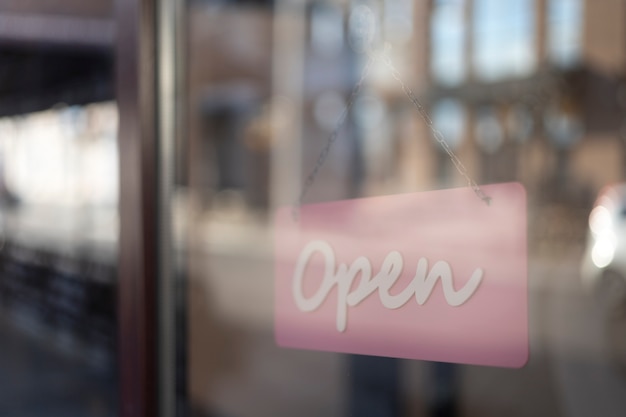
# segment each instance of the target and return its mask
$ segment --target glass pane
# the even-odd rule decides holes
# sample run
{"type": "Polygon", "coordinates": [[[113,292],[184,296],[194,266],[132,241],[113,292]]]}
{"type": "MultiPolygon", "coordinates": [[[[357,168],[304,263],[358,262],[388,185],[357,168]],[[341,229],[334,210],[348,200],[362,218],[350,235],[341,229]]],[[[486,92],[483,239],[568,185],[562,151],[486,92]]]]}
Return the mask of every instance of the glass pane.
{"type": "Polygon", "coordinates": [[[568,66],[575,65],[580,58],[583,38],[582,34],[583,30],[582,26],[584,13],[583,8],[584,2],[581,0],[551,0],[548,8],[549,28],[549,52],[554,62],[562,66],[568,66]]]}
{"type": "Polygon", "coordinates": [[[475,53],[473,59],[476,76],[481,79],[493,81],[498,79],[524,76],[532,72],[535,66],[536,55],[534,49],[535,13],[535,2],[530,0],[511,0],[506,2],[490,0],[475,0],[473,9],[475,53]]]}
{"type": "Polygon", "coordinates": [[[117,414],[116,274],[118,231],[117,203],[118,199],[117,109],[113,93],[113,26],[110,7],[95,2],[91,8],[74,2],[57,2],[57,8],[45,1],[41,5],[6,2],[0,8],[0,338],[0,414],[19,416],[57,415],[62,416],[109,416],[117,414]]]}
{"type": "Polygon", "coordinates": [[[193,416],[315,416],[319,415],[380,416],[622,415],[626,405],[625,346],[626,267],[622,263],[626,169],[624,46],[624,7],[620,2],[584,2],[580,7],[554,1],[338,1],[187,1],[185,134],[179,138],[174,206],[178,260],[186,280],[181,306],[187,336],[178,342],[193,416]],[[479,306],[489,323],[500,320],[500,331],[472,321],[471,308],[494,281],[487,267],[462,283],[465,263],[492,262],[520,280],[500,289],[517,293],[524,304],[508,305],[504,297],[479,306]],[[521,229],[516,263],[506,264],[502,247],[511,226],[521,229]],[[526,196],[508,207],[496,191],[509,187],[526,196]],[[528,350],[528,359],[509,367],[497,361],[507,355],[528,350]],[[471,282],[478,283],[455,304],[445,293],[456,295],[471,282]],[[310,232],[310,245],[288,235],[290,230],[310,232]],[[484,217],[467,215],[485,210],[500,214],[484,217]],[[475,246],[491,235],[491,246],[475,246]],[[519,322],[522,341],[512,333],[519,322]],[[409,211],[398,201],[414,201],[409,211]]]}
{"type": "Polygon", "coordinates": [[[464,1],[459,0],[457,1],[444,1],[436,2],[432,13],[431,24],[431,33],[430,37],[431,45],[431,67],[434,78],[445,84],[455,85],[461,82],[465,74],[465,61],[464,52],[466,44],[466,30],[465,26],[466,10],[466,5],[464,1]]]}

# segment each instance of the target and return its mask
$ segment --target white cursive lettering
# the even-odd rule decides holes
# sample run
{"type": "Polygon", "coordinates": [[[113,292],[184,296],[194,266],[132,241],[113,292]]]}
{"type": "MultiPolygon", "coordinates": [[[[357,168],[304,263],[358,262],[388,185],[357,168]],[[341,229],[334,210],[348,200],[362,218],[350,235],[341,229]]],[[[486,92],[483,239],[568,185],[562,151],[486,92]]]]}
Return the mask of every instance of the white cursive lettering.
{"type": "Polygon", "coordinates": [[[372,268],[369,260],[362,256],[355,259],[350,266],[342,263],[335,267],[336,261],[334,251],[326,241],[315,240],[308,243],[300,254],[296,264],[293,280],[292,293],[297,307],[304,312],[310,312],[320,308],[335,285],[337,289],[337,306],[336,325],[338,331],[344,332],[347,325],[348,308],[356,306],[377,290],[382,305],[388,309],[396,309],[402,307],[414,296],[418,305],[423,305],[429,298],[438,280],[441,280],[445,301],[451,306],[461,306],[474,294],[482,280],[483,272],[482,268],[476,268],[467,283],[458,291],[454,288],[451,268],[447,262],[438,260],[428,272],[428,260],[422,257],[418,260],[415,277],[400,293],[393,295],[389,292],[401,275],[403,268],[403,257],[398,251],[392,251],[384,258],[379,273],[372,277],[372,268]],[[303,283],[307,266],[312,256],[317,253],[324,258],[324,273],[321,285],[313,295],[307,298],[303,293],[303,283]],[[356,288],[350,291],[356,278],[360,274],[361,278],[356,288]]]}

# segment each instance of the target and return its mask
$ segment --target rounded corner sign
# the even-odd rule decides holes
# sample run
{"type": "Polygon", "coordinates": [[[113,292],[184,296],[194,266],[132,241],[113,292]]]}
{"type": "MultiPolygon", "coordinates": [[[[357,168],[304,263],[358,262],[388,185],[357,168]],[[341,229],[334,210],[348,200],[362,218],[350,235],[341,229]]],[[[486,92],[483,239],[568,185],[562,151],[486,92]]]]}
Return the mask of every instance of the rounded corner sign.
{"type": "Polygon", "coordinates": [[[527,245],[526,194],[523,186],[516,182],[482,187],[491,200],[489,206],[479,199],[467,188],[452,189],[315,204],[300,207],[298,219],[294,218],[291,206],[278,209],[275,219],[275,339],[279,346],[347,353],[517,368],[525,365],[529,356],[527,297],[527,245]]]}

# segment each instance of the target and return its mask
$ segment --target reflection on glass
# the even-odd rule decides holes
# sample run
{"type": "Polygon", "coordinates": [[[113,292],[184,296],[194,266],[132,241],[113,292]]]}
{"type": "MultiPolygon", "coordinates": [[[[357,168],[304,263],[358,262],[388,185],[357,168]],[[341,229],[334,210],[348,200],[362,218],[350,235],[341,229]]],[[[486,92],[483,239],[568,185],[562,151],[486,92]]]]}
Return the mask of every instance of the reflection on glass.
{"type": "Polygon", "coordinates": [[[506,128],[510,137],[515,141],[519,143],[523,143],[530,139],[534,126],[534,119],[528,108],[521,106],[514,106],[508,110],[506,117],[506,128]]]}
{"type": "Polygon", "coordinates": [[[322,55],[331,56],[335,56],[340,53],[343,47],[344,35],[342,9],[328,4],[318,3],[313,6],[311,21],[311,39],[313,47],[316,51],[322,55]]]}
{"type": "Polygon", "coordinates": [[[552,61],[561,66],[567,67],[576,64],[580,57],[582,46],[582,38],[583,0],[549,0],[548,5],[548,18],[549,22],[548,43],[548,53],[552,61]]]}
{"type": "Polygon", "coordinates": [[[433,110],[433,121],[435,128],[441,132],[447,144],[454,150],[461,145],[466,128],[466,114],[463,106],[458,100],[452,99],[443,99],[436,104],[433,110]]]}
{"type": "Polygon", "coordinates": [[[395,158],[393,146],[392,128],[388,106],[384,100],[373,88],[362,93],[353,106],[353,118],[359,129],[365,165],[365,176],[364,181],[372,183],[385,180],[393,173],[395,158]]]}
{"type": "Polygon", "coordinates": [[[465,67],[466,57],[464,52],[466,31],[465,18],[465,0],[440,0],[435,2],[431,20],[430,33],[432,59],[431,64],[431,69],[434,79],[446,85],[454,85],[460,83],[465,76],[465,67]]]}
{"type": "Polygon", "coordinates": [[[535,40],[535,2],[531,0],[513,0],[509,1],[491,0],[475,0],[473,10],[473,30],[474,48],[473,65],[478,78],[489,81],[527,75],[535,68],[536,61],[534,44],[535,40]]]}
{"type": "MultiPolygon", "coordinates": [[[[564,415],[573,410],[588,410],[591,415],[619,415],[626,407],[626,383],[603,350],[607,345],[602,305],[582,290],[581,258],[600,281],[607,268],[622,260],[618,242],[613,255],[607,241],[585,243],[593,199],[605,183],[623,181],[625,154],[622,111],[611,105],[626,68],[600,74],[592,65],[575,73],[555,67],[548,75],[539,64],[541,51],[553,32],[549,0],[457,0],[421,2],[354,0],[303,3],[279,1],[272,10],[247,7],[189,8],[189,150],[181,157],[190,182],[178,188],[176,202],[187,225],[180,253],[189,276],[186,307],[189,332],[187,378],[192,408],[200,415],[250,416],[366,416],[503,415],[513,410],[520,415],[564,415]],[[353,260],[364,254],[356,250],[366,239],[357,233],[362,225],[372,229],[371,245],[380,245],[382,256],[369,259],[372,269],[378,269],[389,251],[400,250],[405,272],[420,260],[396,246],[435,248],[428,236],[484,236],[488,228],[498,237],[504,229],[495,223],[499,197],[488,207],[467,188],[458,188],[469,199],[428,213],[422,205],[410,208],[404,218],[396,208],[374,214],[375,222],[358,215],[382,207],[378,204],[340,212],[321,202],[348,202],[365,195],[379,202],[391,196],[466,186],[462,171],[483,187],[489,182],[522,182],[528,201],[520,213],[527,215],[528,293],[530,359],[525,369],[515,372],[494,368],[348,355],[330,351],[287,349],[276,345],[276,296],[294,289],[276,280],[276,271],[285,260],[277,246],[277,210],[285,205],[283,223],[296,227],[299,212],[315,240],[327,233],[334,252],[354,250],[353,260]],[[450,207],[467,214],[471,203],[487,211],[487,226],[471,231],[445,216],[450,207]],[[378,61],[359,85],[367,57],[365,48],[381,54],[387,41],[397,74],[378,61]],[[324,228],[305,215],[310,208],[327,209],[324,228]],[[451,157],[432,137],[429,121],[455,152],[451,157]],[[398,75],[425,109],[423,116],[393,75],[398,75]],[[579,138],[564,149],[558,138],[579,138]],[[238,94],[244,84],[253,94],[238,94]],[[359,94],[350,95],[358,83],[359,94]],[[384,235],[395,224],[394,234],[384,235]]],[[[454,248],[452,256],[501,262],[498,243],[482,249],[470,244],[454,248]]],[[[320,303],[336,315],[338,291],[333,286],[320,303]]],[[[378,343],[394,344],[368,322],[364,327],[378,343]]],[[[347,313],[348,331],[357,318],[352,306],[347,313]]],[[[447,350],[471,351],[471,344],[459,343],[447,350]]],[[[312,274],[310,297],[322,280],[312,274]]],[[[450,263],[454,277],[471,277],[450,263]]],[[[611,15],[610,1],[594,6],[611,15]]],[[[605,41],[616,47],[624,41],[616,35],[605,41]]],[[[430,265],[444,256],[426,256],[430,265]]],[[[442,250],[452,249],[449,240],[443,239],[442,250]]],[[[430,297],[442,296],[439,283],[430,297]]],[[[453,282],[457,291],[466,283],[459,280],[453,282]]],[[[375,293],[363,303],[378,299],[375,293]]],[[[434,314],[427,319],[446,320],[434,314]]],[[[287,313],[285,321],[298,319],[287,313]]],[[[396,322],[383,328],[392,331],[396,322]]]]}
{"type": "Polygon", "coordinates": [[[574,110],[565,105],[565,108],[562,104],[551,106],[546,113],[544,119],[546,131],[549,137],[559,148],[566,149],[571,147],[579,141],[584,133],[582,125],[574,110]]]}
{"type": "Polygon", "coordinates": [[[357,1],[350,11],[348,26],[349,39],[351,48],[355,51],[361,53],[365,52],[372,47],[372,43],[380,37],[380,31],[379,14],[373,11],[378,9],[374,3],[367,1],[357,1]]]}
{"type": "Polygon", "coordinates": [[[384,11],[385,15],[384,20],[384,25],[385,37],[387,41],[398,42],[405,42],[409,40],[413,34],[413,0],[385,0],[384,5],[384,11]]]}
{"type": "Polygon", "coordinates": [[[362,94],[357,100],[354,106],[354,116],[356,121],[363,129],[368,130],[376,129],[385,119],[386,115],[386,105],[375,92],[371,92],[368,94],[362,94]]]}
{"type": "Polygon", "coordinates": [[[340,118],[340,116],[345,109],[346,104],[342,95],[335,91],[326,91],[319,96],[315,102],[314,107],[314,113],[315,119],[318,125],[329,131],[333,130],[336,126],[340,118]]]}
{"type": "Polygon", "coordinates": [[[489,154],[495,153],[501,146],[504,140],[503,129],[495,111],[493,108],[488,107],[480,110],[478,116],[477,116],[475,137],[476,141],[483,151],[489,154]]]}

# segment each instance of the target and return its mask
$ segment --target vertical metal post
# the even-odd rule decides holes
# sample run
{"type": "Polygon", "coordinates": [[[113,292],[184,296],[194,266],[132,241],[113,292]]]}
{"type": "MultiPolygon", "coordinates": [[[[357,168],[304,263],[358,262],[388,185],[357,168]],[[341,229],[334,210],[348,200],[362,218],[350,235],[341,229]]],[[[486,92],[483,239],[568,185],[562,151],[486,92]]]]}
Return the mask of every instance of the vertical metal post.
{"type": "Polygon", "coordinates": [[[158,183],[158,223],[159,237],[158,260],[158,341],[159,345],[158,354],[159,380],[158,395],[160,417],[174,417],[176,413],[176,294],[177,289],[175,272],[171,206],[174,197],[176,133],[180,131],[177,125],[180,119],[177,115],[182,103],[179,75],[184,61],[179,45],[184,3],[180,0],[157,0],[157,73],[158,157],[159,178],[158,183]]]}
{"type": "Polygon", "coordinates": [[[116,53],[116,93],[120,117],[118,134],[120,169],[118,300],[120,398],[120,413],[121,417],[158,416],[157,387],[157,336],[156,309],[158,237],[157,220],[158,215],[157,196],[157,157],[156,54],[156,37],[155,0],[116,0],[116,24],[117,30],[116,53]]]}

